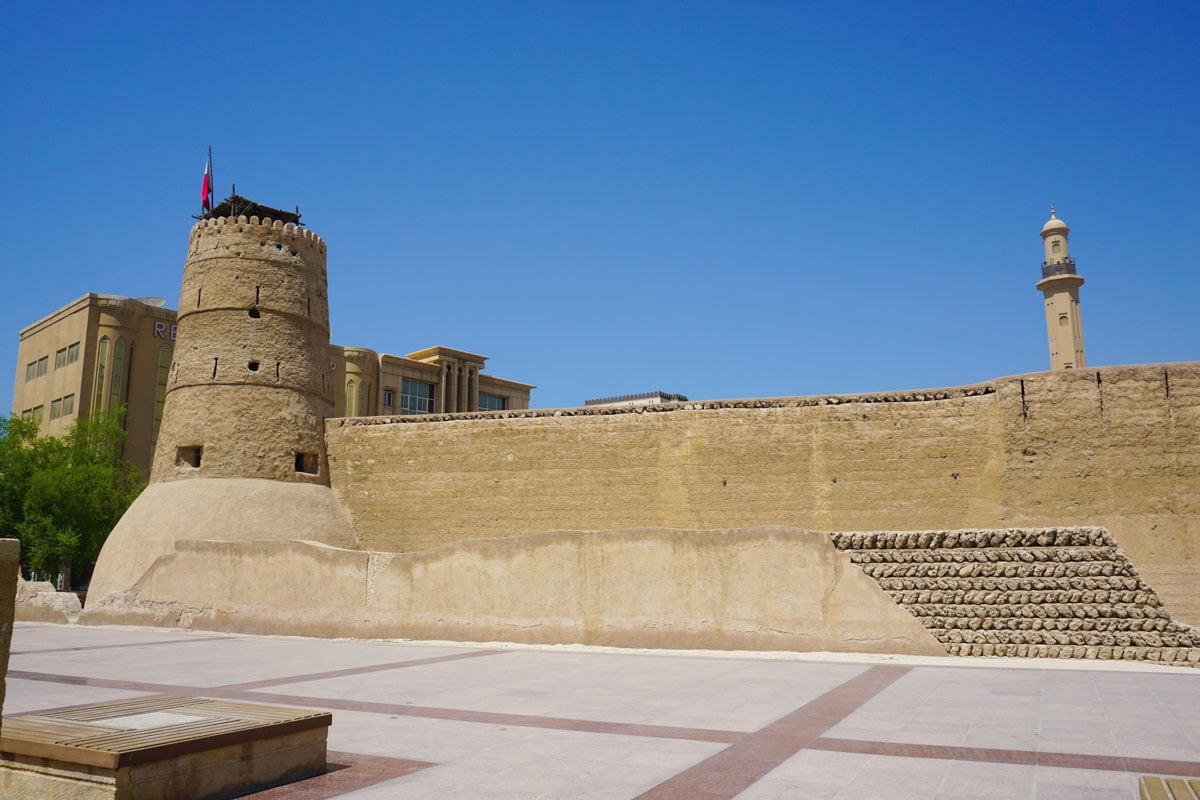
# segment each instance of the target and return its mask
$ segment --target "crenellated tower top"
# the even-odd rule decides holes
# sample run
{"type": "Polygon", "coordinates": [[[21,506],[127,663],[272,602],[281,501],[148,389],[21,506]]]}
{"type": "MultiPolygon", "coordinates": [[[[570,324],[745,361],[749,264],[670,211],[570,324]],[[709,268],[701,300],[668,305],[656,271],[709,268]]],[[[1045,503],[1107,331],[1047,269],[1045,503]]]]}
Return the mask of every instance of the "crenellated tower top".
{"type": "MultiPolygon", "coordinates": [[[[198,221],[191,230],[179,301],[177,344],[167,383],[162,426],[151,477],[155,482],[199,478],[263,478],[279,481],[328,484],[323,438],[323,420],[333,412],[331,376],[328,363],[329,329],[325,240],[297,223],[297,214],[283,219],[255,215],[217,216],[224,204],[209,217],[198,221]]],[[[275,210],[238,198],[257,209],[275,210]]]]}

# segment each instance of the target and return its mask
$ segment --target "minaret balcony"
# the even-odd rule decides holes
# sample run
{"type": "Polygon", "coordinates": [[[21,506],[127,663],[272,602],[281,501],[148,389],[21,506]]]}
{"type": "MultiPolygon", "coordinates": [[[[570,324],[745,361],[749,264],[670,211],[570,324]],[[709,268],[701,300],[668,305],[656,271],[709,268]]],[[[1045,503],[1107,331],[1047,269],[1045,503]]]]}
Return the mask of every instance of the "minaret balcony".
{"type": "Polygon", "coordinates": [[[1075,259],[1068,258],[1050,265],[1046,262],[1042,262],[1042,275],[1043,279],[1059,275],[1072,275],[1077,274],[1075,259]]]}

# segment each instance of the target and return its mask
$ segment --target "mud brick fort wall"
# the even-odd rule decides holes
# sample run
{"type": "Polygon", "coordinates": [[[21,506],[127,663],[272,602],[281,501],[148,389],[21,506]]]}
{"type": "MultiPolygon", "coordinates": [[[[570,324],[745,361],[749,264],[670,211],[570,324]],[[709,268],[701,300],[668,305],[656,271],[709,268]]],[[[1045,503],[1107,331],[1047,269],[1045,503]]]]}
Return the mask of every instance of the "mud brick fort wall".
{"type": "Polygon", "coordinates": [[[1097,526],[1106,527],[1180,622],[1200,624],[1200,590],[1194,577],[1200,554],[1200,365],[1189,363],[1045,372],[946,389],[859,395],[679,403],[651,407],[537,410],[429,417],[332,419],[326,425],[331,484],[365,550],[413,552],[468,539],[512,537],[553,530],[606,530],[649,526],[686,529],[727,529],[777,525],[827,531],[892,531],[1097,526]]]}

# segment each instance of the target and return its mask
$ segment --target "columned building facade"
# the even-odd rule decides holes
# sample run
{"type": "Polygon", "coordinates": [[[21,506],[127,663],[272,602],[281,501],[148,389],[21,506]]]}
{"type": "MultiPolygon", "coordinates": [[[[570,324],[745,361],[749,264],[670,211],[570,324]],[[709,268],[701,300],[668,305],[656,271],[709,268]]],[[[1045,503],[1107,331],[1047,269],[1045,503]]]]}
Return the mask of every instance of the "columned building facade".
{"type": "Polygon", "coordinates": [[[364,348],[334,346],[331,350],[330,364],[334,369],[334,383],[345,387],[345,391],[335,398],[335,417],[402,415],[527,409],[533,386],[481,373],[488,357],[446,347],[436,346],[402,356],[383,354],[364,348]]]}

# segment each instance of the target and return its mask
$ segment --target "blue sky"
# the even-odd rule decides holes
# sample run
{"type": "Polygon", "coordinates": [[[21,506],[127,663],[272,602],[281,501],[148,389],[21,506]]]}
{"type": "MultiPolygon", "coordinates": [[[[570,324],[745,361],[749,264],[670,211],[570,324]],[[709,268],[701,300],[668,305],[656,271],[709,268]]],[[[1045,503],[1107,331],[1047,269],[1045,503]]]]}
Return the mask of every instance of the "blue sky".
{"type": "Polygon", "coordinates": [[[8,3],[0,6],[0,103],[4,111],[4,180],[0,182],[1,319],[7,332],[0,396],[11,399],[18,329],[87,291],[168,298],[174,308],[206,150],[213,146],[217,186],[281,208],[299,205],[305,223],[328,241],[333,341],[400,354],[439,344],[489,355],[488,373],[536,384],[533,406],[573,406],[593,397],[662,389],[697,399],[815,394],[955,385],[1048,368],[1037,237],[1052,200],[1072,229],[1071,249],[1081,272],[1085,340],[1091,365],[1200,359],[1200,3],[424,3],[296,4],[8,3]]]}

